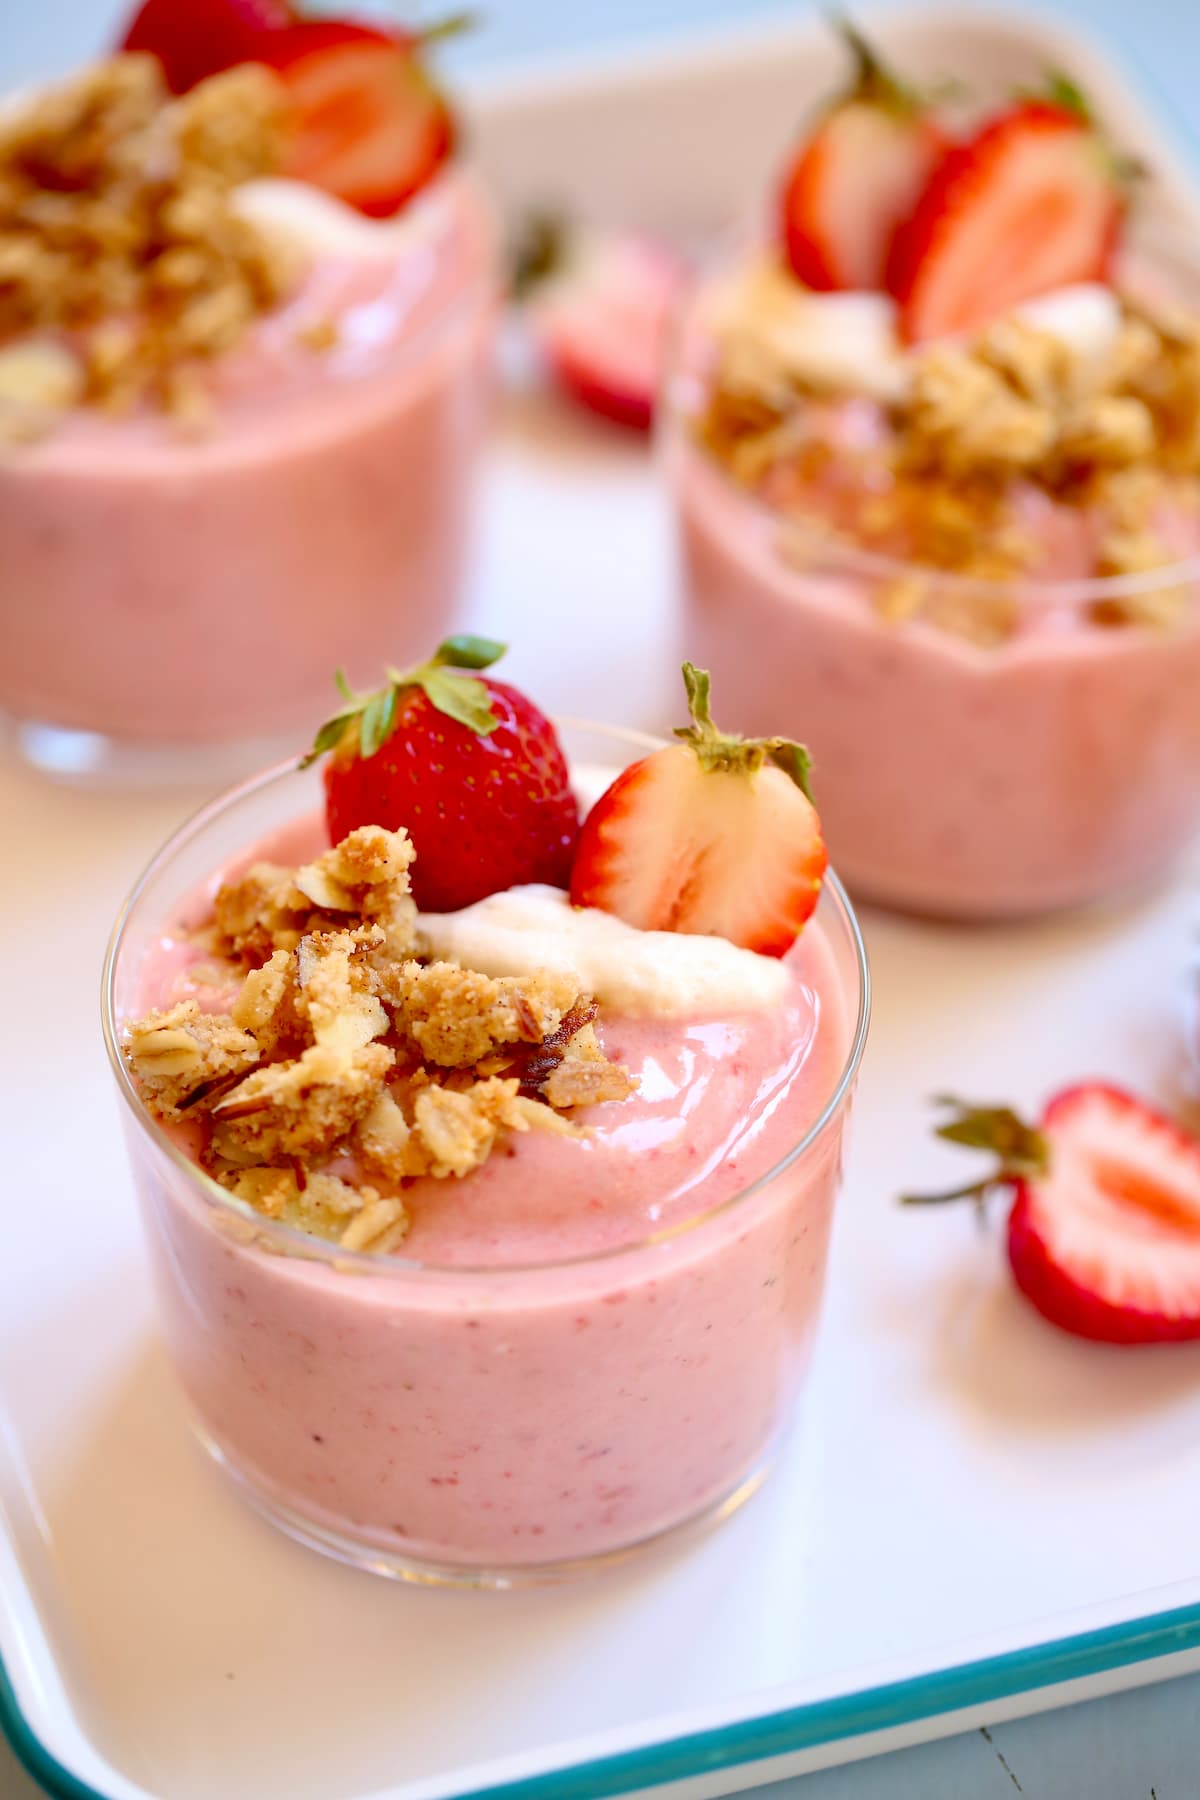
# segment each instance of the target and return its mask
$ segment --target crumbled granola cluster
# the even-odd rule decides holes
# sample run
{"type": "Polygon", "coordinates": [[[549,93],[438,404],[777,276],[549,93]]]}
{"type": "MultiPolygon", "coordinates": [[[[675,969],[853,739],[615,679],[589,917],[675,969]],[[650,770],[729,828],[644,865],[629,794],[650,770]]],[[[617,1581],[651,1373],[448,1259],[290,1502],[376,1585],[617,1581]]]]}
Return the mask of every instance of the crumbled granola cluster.
{"type": "MultiPolygon", "coordinates": [[[[1019,608],[1013,592],[983,593],[983,584],[1010,584],[1035,568],[1041,547],[1019,497],[1032,493],[1088,515],[1095,525],[1094,573],[1098,576],[1140,575],[1172,564],[1179,556],[1159,530],[1163,508],[1194,512],[1200,507],[1200,315],[1158,310],[1125,298],[1120,329],[1107,356],[1076,355],[1060,339],[1015,318],[1002,319],[970,342],[937,343],[911,355],[901,388],[879,408],[878,429],[866,445],[832,444],[826,434],[831,390],[788,370],[778,357],[740,355],[735,337],[725,346],[695,433],[740,484],[759,492],[797,522],[784,541],[790,558],[807,563],[841,533],[867,549],[930,570],[880,585],[877,606],[891,620],[922,615],[981,644],[1001,643],[1015,627],[1019,608]],[[981,584],[971,591],[937,579],[939,571],[981,584]]],[[[1098,623],[1167,622],[1176,617],[1187,595],[1160,587],[1099,609],[1098,623]]],[[[849,385],[833,398],[853,398],[849,385]]]]}
{"type": "Polygon", "coordinates": [[[119,412],[147,398],[188,423],[200,417],[204,402],[197,367],[237,344],[256,317],[275,306],[297,273],[293,257],[231,206],[233,188],[278,166],[284,90],[267,68],[249,64],[212,77],[178,100],[169,95],[154,57],[120,54],[10,106],[0,118],[0,433],[10,440],[39,436],[66,406],[89,403],[119,412]]]}
{"type": "Polygon", "coordinates": [[[205,974],[237,991],[228,1013],[204,1013],[192,998],[136,1021],[125,1030],[124,1050],[150,1113],[169,1124],[198,1120],[203,1129],[202,1163],[224,1187],[267,1217],[283,1219],[354,1249],[391,1250],[402,1240],[409,1222],[400,1190],[417,1177],[462,1177],[483,1164],[503,1135],[538,1130],[576,1135],[573,1108],[627,1098],[635,1085],[626,1070],[607,1059],[595,1031],[596,1003],[566,974],[493,978],[448,962],[422,960],[418,918],[408,885],[413,849],[406,834],[364,826],[308,865],[292,870],[261,862],[218,890],[205,936],[212,959],[205,974]]]}

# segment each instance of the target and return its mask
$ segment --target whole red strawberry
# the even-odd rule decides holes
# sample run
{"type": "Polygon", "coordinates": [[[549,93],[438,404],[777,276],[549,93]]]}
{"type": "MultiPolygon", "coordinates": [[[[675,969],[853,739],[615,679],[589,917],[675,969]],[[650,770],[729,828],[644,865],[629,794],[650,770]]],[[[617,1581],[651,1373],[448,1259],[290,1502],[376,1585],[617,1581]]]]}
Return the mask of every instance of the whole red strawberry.
{"type": "Polygon", "coordinates": [[[412,872],[413,894],[422,911],[455,911],[495,892],[526,883],[568,884],[578,829],[578,811],[562,749],[551,721],[515,688],[475,673],[496,663],[506,646],[478,637],[455,637],[444,642],[429,661],[405,673],[388,669],[388,685],[371,696],[356,697],[338,677],[347,706],[321,728],[305,764],[332,750],[325,774],[327,826],[332,843],[364,824],[407,829],[417,853],[412,872]]]}
{"type": "Polygon", "coordinates": [[[181,94],[213,74],[258,57],[265,34],[287,30],[294,18],[288,0],[145,0],[130,21],[118,47],[124,51],[149,53],[159,58],[168,87],[181,94]]]}

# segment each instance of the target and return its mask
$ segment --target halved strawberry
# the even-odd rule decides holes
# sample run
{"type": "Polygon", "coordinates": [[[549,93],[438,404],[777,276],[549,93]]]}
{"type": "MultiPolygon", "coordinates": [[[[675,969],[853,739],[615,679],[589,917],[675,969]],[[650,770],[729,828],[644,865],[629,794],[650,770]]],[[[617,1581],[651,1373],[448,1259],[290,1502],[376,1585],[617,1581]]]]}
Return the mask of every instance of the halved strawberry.
{"type": "Polygon", "coordinates": [[[344,20],[301,21],[261,37],[255,55],[275,70],[287,88],[292,110],[283,174],[321,187],[368,216],[389,216],[429,182],[454,149],[455,129],[447,104],[433,84],[418,55],[425,40],[344,20]]]}
{"type": "Polygon", "coordinates": [[[803,747],[784,739],[748,740],[718,732],[709,713],[709,675],[687,663],[682,666],[693,724],[675,731],[682,743],[658,751],[625,769],[591,809],[581,830],[569,887],[573,904],[604,909],[638,928],[722,936],[741,946],[770,955],[784,955],[815,908],[827,864],[827,854],[807,784],[809,758],[803,747]]]}
{"type": "Polygon", "coordinates": [[[862,36],[844,19],[837,25],[857,65],[853,82],[828,108],[792,162],[782,193],[782,234],[789,263],[795,275],[809,287],[820,291],[881,289],[895,229],[908,214],[946,148],[949,139],[920,94],[897,79],[862,36]]]}
{"type": "Polygon", "coordinates": [[[130,21],[118,46],[122,51],[152,53],[161,63],[168,88],[181,94],[212,74],[258,57],[260,40],[265,33],[282,30],[291,24],[294,15],[287,0],[145,0],[130,21]]]}
{"type": "Polygon", "coordinates": [[[648,429],[666,356],[672,314],[687,279],[683,265],[671,252],[645,235],[589,229],[564,230],[539,220],[538,257],[532,280],[520,281],[528,323],[546,366],[561,389],[586,408],[618,423],[637,429],[648,429]]]}
{"type": "Polygon", "coordinates": [[[1024,99],[983,127],[972,140],[949,150],[934,171],[909,221],[897,232],[887,270],[887,287],[900,303],[900,334],[910,342],[972,330],[1022,302],[1059,287],[1106,279],[1111,267],[1127,201],[1119,164],[1085,112],[1065,99],[1024,99]]]}
{"type": "Polygon", "coordinates": [[[1008,1254],[1016,1283],[1045,1318],[1074,1335],[1105,1342],[1129,1344],[1200,1339],[1200,1142],[1143,1101],[1111,1085],[1093,1082],[1064,1089],[1049,1101],[1035,1130],[1006,1108],[972,1108],[947,1100],[955,1113],[937,1134],[952,1142],[995,1152],[999,1160],[997,1170],[980,1181],[944,1195],[905,1197],[908,1202],[972,1197],[981,1202],[995,1187],[1008,1187],[1015,1195],[1008,1222],[1008,1254]]]}

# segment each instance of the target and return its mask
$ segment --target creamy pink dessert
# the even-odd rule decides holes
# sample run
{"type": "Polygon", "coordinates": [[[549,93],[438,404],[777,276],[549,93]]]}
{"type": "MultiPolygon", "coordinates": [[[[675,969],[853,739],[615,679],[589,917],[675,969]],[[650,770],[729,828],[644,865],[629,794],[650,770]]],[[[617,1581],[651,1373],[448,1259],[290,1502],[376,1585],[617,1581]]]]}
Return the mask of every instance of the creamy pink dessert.
{"type": "Polygon", "coordinates": [[[852,31],[853,83],[809,124],[770,225],[705,281],[686,320],[669,395],[665,456],[679,531],[685,643],[721,674],[734,725],[801,730],[814,753],[816,790],[833,858],[857,895],[920,912],[972,919],[1028,915],[1136,888],[1168,871],[1200,824],[1200,275],[1191,246],[1129,220],[1128,170],[1072,83],[1060,77],[968,125],[889,68],[852,31]]]}
{"type": "Polygon", "coordinates": [[[980,919],[1025,915],[1135,889],[1170,868],[1200,825],[1200,590],[1189,568],[1165,591],[1156,579],[1129,595],[1135,604],[1184,593],[1180,615],[1170,623],[1100,625],[1092,612],[1113,599],[1094,587],[972,591],[970,583],[940,585],[948,608],[985,617],[995,602],[1016,602],[1020,623],[1001,644],[982,644],[932,621],[887,617],[888,596],[903,577],[831,545],[815,548],[807,568],[789,555],[784,522],[754,506],[692,445],[679,439],[669,451],[678,522],[687,638],[698,656],[722,666],[728,715],[750,733],[778,720],[807,734],[815,759],[814,783],[833,856],[855,896],[922,913],[980,919]]]}
{"type": "MultiPolygon", "coordinates": [[[[295,734],[320,704],[333,666],[345,651],[354,678],[435,638],[455,612],[467,542],[472,467],[483,427],[495,282],[491,225],[471,179],[452,161],[393,219],[373,220],[298,180],[234,179],[240,164],[225,168],[222,223],[242,248],[241,286],[220,288],[224,263],[197,277],[196,332],[213,328],[200,356],[155,371],[156,388],[96,390],[123,341],[120,310],[66,336],[47,323],[7,334],[0,315],[0,545],[12,597],[0,625],[0,706],[18,726],[86,734],[147,751],[295,734]],[[233,291],[233,321],[223,323],[220,306],[233,291]]],[[[142,103],[150,119],[196,103],[201,90],[167,106],[157,95],[142,103]]],[[[250,72],[242,69],[205,85],[236,84],[250,72]]]]}
{"type": "MultiPolygon", "coordinates": [[[[1116,472],[1123,484],[1087,509],[1028,482],[998,522],[981,509],[994,506],[995,471],[983,472],[1003,426],[968,410],[962,426],[979,437],[964,454],[970,474],[918,479],[898,493],[890,467],[897,436],[883,421],[898,405],[928,424],[915,403],[880,397],[894,379],[972,384],[971,352],[958,346],[924,355],[924,378],[878,341],[888,303],[875,302],[869,343],[843,305],[875,296],[807,296],[795,290],[796,370],[827,358],[832,386],[860,379],[872,392],[797,401],[788,465],[755,467],[755,430],[721,441],[710,377],[694,369],[679,376],[665,450],[678,521],[686,640],[698,656],[721,667],[729,715],[742,730],[759,732],[768,720],[804,732],[815,757],[815,783],[832,854],[857,895],[924,913],[983,918],[1034,913],[1133,888],[1164,872],[1200,824],[1200,509],[1194,477],[1163,480],[1135,458],[1116,472]],[[912,534],[960,535],[950,568],[912,560],[912,534]],[[1124,574],[1097,574],[1103,547],[1130,558],[1124,574]],[[1024,566],[1004,576],[1004,534],[1019,541],[1024,566]],[[1142,514],[1140,524],[1114,516],[1126,500],[1142,514]],[[817,424],[805,437],[805,407],[817,424]]],[[[1061,345],[1064,367],[1094,352],[1075,348],[1098,323],[1113,358],[1130,339],[1114,299],[1082,290],[1056,298],[1055,333],[1005,320],[1018,346],[1061,345]]],[[[752,310],[725,341],[762,347],[752,310]]]]}
{"type": "Polygon", "coordinates": [[[861,944],[836,884],[823,891],[812,919],[786,956],[765,956],[715,937],[639,929],[601,910],[573,907],[563,890],[517,886],[452,914],[413,914],[405,877],[403,839],[369,827],[330,853],[314,819],[311,777],[288,771],[234,794],[166,850],[118,935],[110,968],[111,1030],[162,1315],[175,1359],[207,1444],[239,1475],[253,1498],[298,1535],[392,1574],[430,1570],[473,1581],[519,1577],[620,1552],[751,1490],[792,1414],[817,1319],[846,1106],[865,1024],[861,944]],[[338,919],[387,932],[387,948],[349,951],[350,1013],[317,1026],[317,1048],[361,1042],[361,1021],[382,994],[391,1018],[373,1045],[398,1045],[389,1093],[402,1095],[400,1136],[386,1098],[313,1162],[299,1180],[280,1155],[273,1170],[251,1166],[263,1151],[263,1115],[238,1097],[264,1080],[253,1049],[240,1049],[238,1023],[272,1043],[256,1000],[292,953],[315,1009],[312,959],[336,955],[311,898],[351,892],[355,910],[338,919]],[[538,1015],[525,1044],[497,1044],[467,1072],[436,1068],[497,1006],[538,1015]],[[431,1076],[438,1108],[486,1107],[491,1140],[448,1137],[422,1108],[431,1076]],[[276,867],[300,863],[290,904],[257,900],[249,925],[246,883],[264,856],[276,867]],[[231,928],[265,952],[264,920],[281,943],[258,975],[238,963],[231,928]],[[426,1072],[394,1086],[415,1033],[426,1072]],[[210,858],[223,873],[194,888],[196,871],[210,858]],[[249,853],[245,828],[268,833],[249,853]]]}

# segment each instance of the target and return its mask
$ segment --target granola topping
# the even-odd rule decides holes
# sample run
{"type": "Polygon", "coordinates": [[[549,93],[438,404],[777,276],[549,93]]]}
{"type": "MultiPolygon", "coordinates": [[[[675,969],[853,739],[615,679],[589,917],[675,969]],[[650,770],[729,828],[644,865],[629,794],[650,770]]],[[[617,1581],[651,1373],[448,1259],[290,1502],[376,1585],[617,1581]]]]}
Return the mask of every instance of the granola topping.
{"type": "Polygon", "coordinates": [[[480,1166],[503,1139],[532,1131],[577,1135],[587,1129],[572,1116],[578,1107],[624,1100],[636,1085],[626,1070],[608,1059],[596,1030],[597,1005],[574,975],[557,969],[494,977],[453,960],[429,958],[408,887],[413,850],[406,833],[365,826],[298,870],[259,862],[217,890],[210,923],[198,934],[232,1000],[228,1012],[204,1012],[193,998],[128,1025],[123,1049],[149,1112],[169,1125],[186,1120],[202,1133],[201,1163],[224,1188],[266,1218],[280,1219],[355,1250],[394,1251],[409,1226],[402,1190],[416,1178],[461,1178],[480,1166]]]}
{"type": "MultiPolygon", "coordinates": [[[[1090,289],[1066,290],[997,321],[972,339],[933,342],[901,357],[884,349],[880,316],[849,322],[833,353],[800,326],[806,307],[819,312],[829,297],[808,295],[782,270],[766,269],[734,290],[740,309],[717,311],[714,322],[715,366],[694,430],[698,440],[739,484],[757,493],[786,516],[783,553],[798,566],[814,567],[834,542],[849,542],[915,568],[899,580],[881,581],[875,597],[879,615],[892,621],[920,616],[983,645],[1003,642],[1016,626],[1020,610],[1002,585],[1037,578],[1043,547],[1036,521],[1050,513],[1068,520],[1095,576],[1146,574],[1180,560],[1178,533],[1169,523],[1200,508],[1200,314],[1149,306],[1141,299],[1090,289]],[[951,594],[941,574],[965,577],[980,587],[951,594]]],[[[1179,590],[1105,603],[1103,623],[1171,623],[1187,600],[1179,590]]]]}
{"type": "Polygon", "coordinates": [[[188,424],[200,422],[206,403],[200,375],[204,362],[236,346],[257,317],[276,306],[297,274],[295,258],[278,237],[242,216],[232,202],[235,188],[276,168],[281,142],[284,90],[268,69],[248,64],[211,78],[177,100],[168,93],[156,58],[119,54],[12,104],[0,115],[0,442],[27,440],[49,429],[65,409],[83,403],[118,412],[148,401],[188,424]]]}

